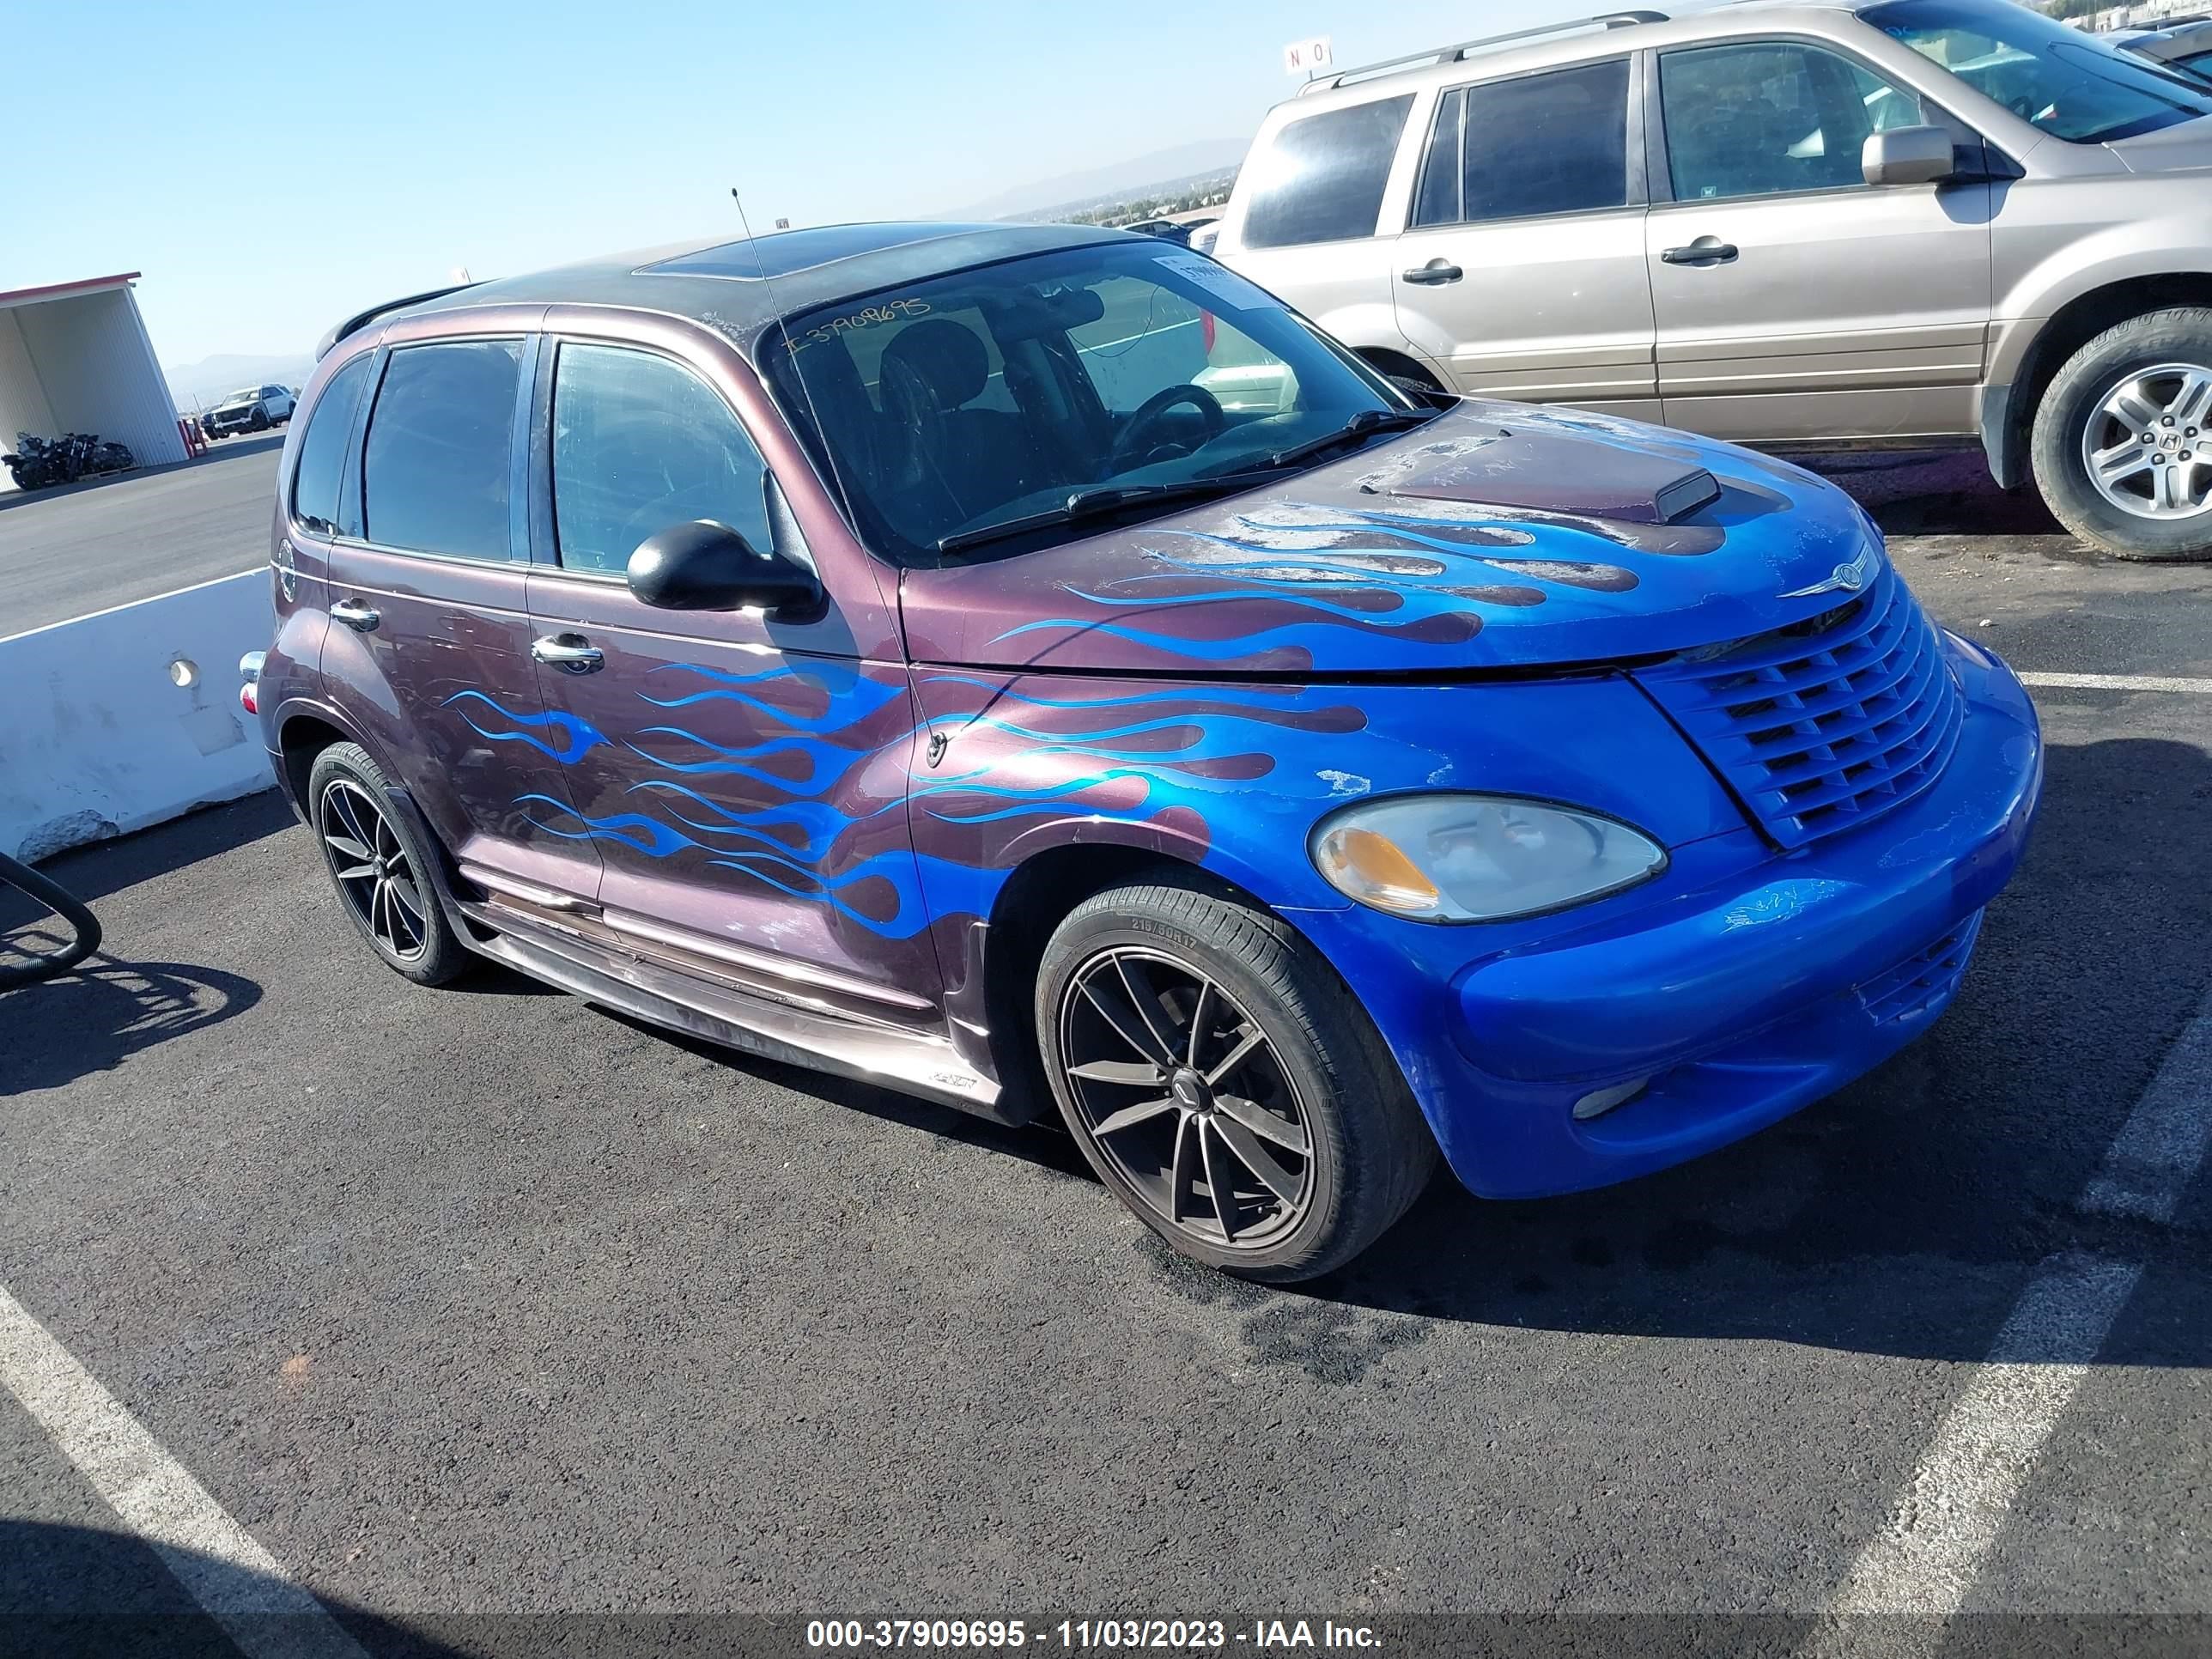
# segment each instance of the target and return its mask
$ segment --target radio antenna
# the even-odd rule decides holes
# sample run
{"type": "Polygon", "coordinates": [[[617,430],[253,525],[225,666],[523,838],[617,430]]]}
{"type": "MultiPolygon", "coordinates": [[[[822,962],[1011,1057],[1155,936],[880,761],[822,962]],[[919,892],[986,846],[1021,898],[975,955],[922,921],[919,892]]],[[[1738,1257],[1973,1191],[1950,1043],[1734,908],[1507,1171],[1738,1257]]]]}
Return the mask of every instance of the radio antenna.
{"type": "Polygon", "coordinates": [[[836,489],[848,523],[857,528],[859,521],[842,476],[842,467],[831,446],[830,435],[813,398],[807,376],[799,361],[798,347],[788,333],[785,315],[755,234],[751,231],[739,189],[733,185],[730,190],[746,240],[775,315],[775,323],[783,349],[787,354],[793,375],[797,379],[810,416],[817,429],[831,485],[836,489]]]}

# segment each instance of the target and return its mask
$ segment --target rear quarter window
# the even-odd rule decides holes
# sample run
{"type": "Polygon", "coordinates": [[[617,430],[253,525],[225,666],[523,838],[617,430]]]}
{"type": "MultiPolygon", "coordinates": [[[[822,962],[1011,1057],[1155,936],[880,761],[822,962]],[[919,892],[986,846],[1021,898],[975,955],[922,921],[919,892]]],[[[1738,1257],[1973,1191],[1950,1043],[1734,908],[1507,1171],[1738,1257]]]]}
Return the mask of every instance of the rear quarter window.
{"type": "Polygon", "coordinates": [[[292,514],[304,529],[325,535],[336,532],[341,477],[356,410],[374,354],[365,353],[337,369],[312,410],[301,442],[294,478],[292,514]]]}
{"type": "Polygon", "coordinates": [[[1375,234],[1386,184],[1413,99],[1410,94],[1297,118],[1279,129],[1265,153],[1248,164],[1258,175],[1244,215],[1242,240],[1245,247],[1265,248],[1364,238],[1375,234]]]}

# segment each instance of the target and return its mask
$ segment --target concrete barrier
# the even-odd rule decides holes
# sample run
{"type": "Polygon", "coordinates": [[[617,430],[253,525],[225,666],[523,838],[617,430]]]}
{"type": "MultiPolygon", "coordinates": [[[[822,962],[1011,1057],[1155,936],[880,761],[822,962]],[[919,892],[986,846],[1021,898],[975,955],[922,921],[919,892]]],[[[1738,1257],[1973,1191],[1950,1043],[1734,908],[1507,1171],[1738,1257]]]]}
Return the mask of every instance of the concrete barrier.
{"type": "Polygon", "coordinates": [[[267,648],[273,632],[269,573],[255,570],[0,640],[0,851],[29,862],[72,846],[149,826],[202,805],[240,798],[273,782],[256,724],[238,704],[237,660],[245,652],[267,648]]]}

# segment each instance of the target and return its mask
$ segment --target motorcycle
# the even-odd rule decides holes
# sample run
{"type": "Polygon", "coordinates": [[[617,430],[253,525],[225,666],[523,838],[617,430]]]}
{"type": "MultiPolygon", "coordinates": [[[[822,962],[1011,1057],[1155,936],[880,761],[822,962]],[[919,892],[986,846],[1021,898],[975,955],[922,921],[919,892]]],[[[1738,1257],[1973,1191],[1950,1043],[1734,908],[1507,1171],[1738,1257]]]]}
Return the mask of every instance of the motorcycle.
{"type": "Polygon", "coordinates": [[[135,458],[126,446],[112,441],[102,442],[95,434],[70,433],[57,440],[48,440],[19,430],[15,453],[0,456],[0,462],[7,465],[18,489],[30,489],[76,482],[83,477],[129,469],[135,465],[135,458]]]}

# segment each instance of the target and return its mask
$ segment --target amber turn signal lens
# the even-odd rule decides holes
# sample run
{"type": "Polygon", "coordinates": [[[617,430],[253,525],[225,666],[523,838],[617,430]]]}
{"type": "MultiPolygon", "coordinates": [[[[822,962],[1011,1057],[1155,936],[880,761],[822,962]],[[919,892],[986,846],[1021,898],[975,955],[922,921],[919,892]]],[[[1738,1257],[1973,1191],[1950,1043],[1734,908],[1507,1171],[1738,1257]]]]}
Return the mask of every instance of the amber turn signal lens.
{"type": "Polygon", "coordinates": [[[1411,914],[1430,913],[1438,907],[1440,896],[1435,885],[1395,842],[1382,834],[1369,829],[1346,826],[1326,835],[1318,848],[1328,878],[1341,889],[1378,908],[1411,914]]]}

